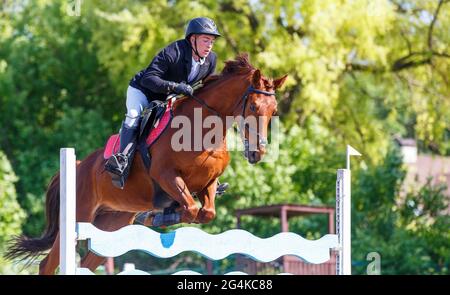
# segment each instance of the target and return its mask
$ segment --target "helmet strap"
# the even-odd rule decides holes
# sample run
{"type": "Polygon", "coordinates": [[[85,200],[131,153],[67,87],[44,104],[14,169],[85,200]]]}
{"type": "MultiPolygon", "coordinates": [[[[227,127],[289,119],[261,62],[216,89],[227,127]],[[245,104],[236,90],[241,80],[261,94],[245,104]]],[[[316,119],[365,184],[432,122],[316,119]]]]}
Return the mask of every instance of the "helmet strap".
{"type": "Polygon", "coordinates": [[[199,55],[201,54],[198,53],[197,44],[197,37],[195,34],[194,39],[194,45],[193,49],[195,54],[199,57],[200,61],[205,58],[199,55]]]}

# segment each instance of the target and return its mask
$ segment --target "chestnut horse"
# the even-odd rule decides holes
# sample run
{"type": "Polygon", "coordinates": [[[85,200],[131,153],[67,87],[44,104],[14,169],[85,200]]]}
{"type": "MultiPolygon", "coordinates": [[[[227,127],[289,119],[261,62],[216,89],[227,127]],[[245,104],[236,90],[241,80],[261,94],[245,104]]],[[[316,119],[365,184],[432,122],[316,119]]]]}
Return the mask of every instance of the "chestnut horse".
{"type": "MultiPolygon", "coordinates": [[[[91,222],[102,230],[114,231],[133,222],[136,213],[164,208],[169,203],[157,205],[156,194],[165,195],[167,200],[178,202],[182,223],[209,223],[215,216],[214,201],[218,178],[224,171],[229,162],[229,156],[226,146],[226,130],[228,126],[224,124],[223,136],[213,149],[204,147],[200,150],[188,151],[174,151],[171,144],[172,137],[179,129],[172,123],[149,149],[152,160],[150,168],[146,169],[139,153],[137,153],[125,187],[121,190],[112,185],[110,176],[104,169],[103,149],[99,149],[77,164],[76,183],[77,197],[76,218],[77,222],[91,222]],[[198,207],[191,193],[195,192],[203,208],[198,207]]],[[[226,116],[241,116],[245,118],[252,116],[266,118],[258,122],[256,141],[250,135],[255,129],[245,128],[243,140],[257,148],[249,151],[247,143],[245,154],[250,163],[257,163],[264,154],[269,122],[277,107],[274,91],[284,83],[286,76],[275,80],[266,78],[249,63],[248,55],[239,55],[236,60],[226,61],[222,74],[212,76],[205,82],[205,86],[197,91],[195,97],[178,99],[173,106],[174,121],[177,116],[185,116],[194,123],[194,108],[202,108],[203,119],[208,115],[217,115],[225,122],[226,116]]],[[[49,254],[40,262],[39,274],[54,274],[59,264],[59,173],[52,180],[46,193],[46,215],[47,225],[44,234],[39,238],[16,237],[6,256],[11,259],[20,257],[24,259],[38,257],[50,248],[49,254]]],[[[81,260],[81,265],[93,271],[105,260],[90,252],[81,260]]],[[[202,138],[210,129],[203,127],[202,138]]]]}

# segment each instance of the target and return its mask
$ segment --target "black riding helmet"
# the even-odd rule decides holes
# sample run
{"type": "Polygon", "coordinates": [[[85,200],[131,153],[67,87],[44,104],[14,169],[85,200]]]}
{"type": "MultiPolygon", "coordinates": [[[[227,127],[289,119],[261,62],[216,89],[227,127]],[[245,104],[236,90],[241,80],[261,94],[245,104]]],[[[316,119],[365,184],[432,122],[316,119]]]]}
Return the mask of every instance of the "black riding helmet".
{"type": "Polygon", "coordinates": [[[221,36],[213,20],[210,19],[205,17],[199,17],[193,19],[189,21],[185,34],[185,38],[188,39],[193,34],[203,34],[212,35],[217,37],[221,36]]]}
{"type": "Polygon", "coordinates": [[[195,38],[194,45],[195,46],[192,46],[189,40],[190,36],[194,34],[201,34],[212,35],[216,37],[220,37],[221,36],[217,29],[216,25],[215,24],[211,19],[204,17],[198,17],[200,18],[195,18],[191,20],[188,24],[185,35],[185,37],[188,42],[197,56],[202,60],[204,60],[204,57],[200,56],[197,49],[197,38],[195,38]]]}

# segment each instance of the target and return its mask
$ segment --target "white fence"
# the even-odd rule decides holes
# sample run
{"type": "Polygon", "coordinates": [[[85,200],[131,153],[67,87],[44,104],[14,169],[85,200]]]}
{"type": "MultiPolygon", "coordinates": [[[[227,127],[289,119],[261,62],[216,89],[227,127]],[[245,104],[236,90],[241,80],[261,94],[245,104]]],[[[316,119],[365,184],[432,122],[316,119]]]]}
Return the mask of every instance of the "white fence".
{"type": "MultiPolygon", "coordinates": [[[[76,263],[76,241],[81,240],[87,240],[89,250],[100,256],[107,257],[117,257],[131,250],[142,250],[156,257],[165,258],[172,257],[184,251],[193,251],[213,260],[220,260],[232,254],[243,254],[256,261],[265,262],[273,261],[284,255],[293,255],[300,258],[309,263],[320,264],[329,260],[331,250],[339,251],[336,263],[336,274],[351,274],[351,197],[349,159],[347,163],[347,169],[341,169],[337,170],[336,195],[336,234],[328,234],[317,240],[308,240],[295,233],[289,232],[283,232],[269,238],[261,239],[246,231],[238,229],[232,229],[220,234],[213,235],[193,227],[184,227],[168,233],[160,233],[140,225],[130,225],[113,232],[107,232],[100,230],[90,223],[77,223],[75,219],[76,213],[76,160],[74,148],[63,148],[60,152],[61,173],[60,204],[60,274],[94,274],[88,269],[78,267],[76,263]]],[[[133,269],[124,271],[118,274],[149,274],[140,270],[133,269]]],[[[357,155],[355,151],[348,147],[347,152],[347,159],[352,155],[357,155]]],[[[186,270],[174,274],[200,274],[197,272],[186,270]]],[[[230,272],[229,274],[245,274],[241,272],[230,272]]]]}

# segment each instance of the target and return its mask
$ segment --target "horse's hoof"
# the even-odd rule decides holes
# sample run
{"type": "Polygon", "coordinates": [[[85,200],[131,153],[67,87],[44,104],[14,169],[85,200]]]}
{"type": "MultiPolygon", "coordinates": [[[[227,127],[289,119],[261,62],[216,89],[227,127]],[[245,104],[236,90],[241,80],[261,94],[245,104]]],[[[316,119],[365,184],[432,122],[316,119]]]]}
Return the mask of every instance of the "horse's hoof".
{"type": "Polygon", "coordinates": [[[199,212],[199,208],[198,207],[194,207],[189,210],[189,209],[182,211],[181,218],[181,222],[186,223],[193,223],[196,219],[199,212]]]}
{"type": "Polygon", "coordinates": [[[196,223],[205,224],[211,222],[215,217],[216,213],[214,209],[207,209],[201,208],[197,216],[195,221],[196,223]]]}

